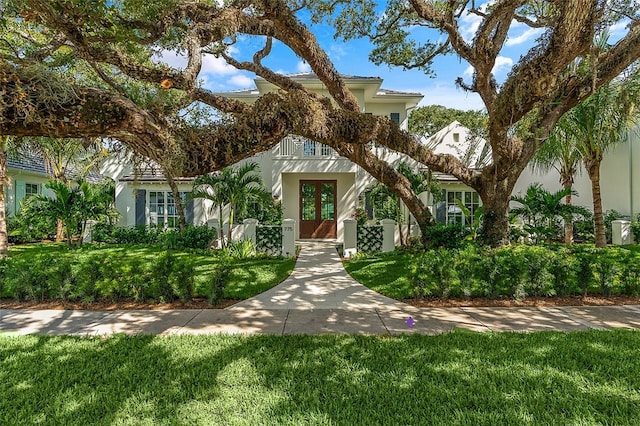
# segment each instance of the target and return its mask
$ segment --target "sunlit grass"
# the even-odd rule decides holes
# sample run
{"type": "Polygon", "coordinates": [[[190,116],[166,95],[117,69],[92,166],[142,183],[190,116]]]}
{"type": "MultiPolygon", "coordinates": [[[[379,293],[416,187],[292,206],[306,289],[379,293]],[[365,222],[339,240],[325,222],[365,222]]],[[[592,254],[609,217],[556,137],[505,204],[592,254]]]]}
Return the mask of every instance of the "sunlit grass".
{"type": "Polygon", "coordinates": [[[550,332],[525,334],[456,332],[437,336],[405,336],[397,338],[350,336],[232,336],[130,337],[90,338],[33,336],[0,338],[0,424],[342,424],[346,425],[365,424],[640,424],[640,332],[618,330],[569,333],[550,332]]]}
{"type": "Polygon", "coordinates": [[[392,298],[399,299],[408,298],[413,296],[411,285],[409,277],[411,257],[406,254],[399,254],[395,252],[375,255],[345,261],[344,266],[348,273],[355,279],[362,284],[377,292],[392,298]]]}

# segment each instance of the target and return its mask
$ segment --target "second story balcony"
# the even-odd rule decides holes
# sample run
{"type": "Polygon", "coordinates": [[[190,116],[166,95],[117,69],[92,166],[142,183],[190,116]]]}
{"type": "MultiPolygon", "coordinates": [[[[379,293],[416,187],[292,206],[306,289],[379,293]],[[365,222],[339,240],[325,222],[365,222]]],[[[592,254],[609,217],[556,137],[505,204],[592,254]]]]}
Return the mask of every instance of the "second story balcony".
{"type": "Polygon", "coordinates": [[[282,139],[277,147],[276,156],[281,158],[283,157],[301,159],[337,159],[341,157],[330,147],[324,144],[300,136],[290,135],[282,139]]]}

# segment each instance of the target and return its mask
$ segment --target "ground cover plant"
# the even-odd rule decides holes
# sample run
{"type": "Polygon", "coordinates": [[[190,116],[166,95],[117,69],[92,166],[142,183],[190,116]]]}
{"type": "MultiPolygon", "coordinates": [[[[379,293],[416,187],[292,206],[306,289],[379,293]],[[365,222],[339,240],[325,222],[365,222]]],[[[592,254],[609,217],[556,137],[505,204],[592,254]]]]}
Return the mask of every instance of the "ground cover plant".
{"type": "Polygon", "coordinates": [[[476,425],[547,424],[640,424],[640,332],[621,330],[572,333],[474,333],[461,330],[438,336],[405,336],[396,338],[353,336],[195,336],[163,337],[151,336],[90,338],[38,336],[0,337],[0,424],[214,424],[237,425],[274,424],[380,424],[472,424],[476,425]]]}
{"type": "Polygon", "coordinates": [[[260,293],[278,284],[290,274],[295,264],[294,259],[274,258],[234,259],[221,252],[205,250],[170,250],[160,246],[138,245],[92,245],[70,250],[62,245],[49,243],[16,246],[11,249],[10,256],[0,264],[0,297],[20,300],[37,301],[53,300],[91,302],[106,299],[112,301],[133,300],[137,302],[169,302],[177,300],[188,301],[195,297],[207,297],[213,305],[223,299],[244,299],[260,293]]]}
{"type": "Polygon", "coordinates": [[[638,296],[640,292],[640,246],[597,248],[587,245],[513,245],[494,249],[468,244],[458,249],[437,248],[413,253],[397,251],[392,253],[358,257],[345,262],[345,268],[355,279],[372,289],[390,297],[401,299],[429,297],[448,298],[471,298],[475,297],[520,299],[530,296],[576,296],[599,295],[603,296],[620,295],[638,296]]]}

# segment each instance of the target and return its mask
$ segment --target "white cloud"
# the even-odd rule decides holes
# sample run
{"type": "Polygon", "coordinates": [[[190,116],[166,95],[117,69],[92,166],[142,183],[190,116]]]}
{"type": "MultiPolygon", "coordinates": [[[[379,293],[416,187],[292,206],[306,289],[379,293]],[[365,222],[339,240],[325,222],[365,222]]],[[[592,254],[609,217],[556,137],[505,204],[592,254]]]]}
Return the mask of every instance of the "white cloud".
{"type": "Polygon", "coordinates": [[[250,78],[242,74],[238,74],[230,78],[227,82],[228,84],[233,86],[245,88],[249,87],[253,85],[253,80],[250,78]]]}
{"type": "Polygon", "coordinates": [[[512,58],[502,56],[498,56],[494,65],[492,72],[494,75],[506,69],[510,69],[513,65],[514,63],[512,58]]]}
{"type": "Polygon", "coordinates": [[[304,61],[299,61],[296,66],[296,68],[297,72],[302,73],[306,73],[311,72],[311,68],[309,64],[304,61]]]}
{"type": "Polygon", "coordinates": [[[205,54],[203,56],[202,73],[209,73],[217,75],[232,75],[237,73],[237,69],[229,64],[221,57],[216,57],[212,55],[205,54]]]}
{"type": "Polygon", "coordinates": [[[515,37],[509,37],[504,45],[509,46],[514,46],[522,44],[528,41],[533,39],[542,33],[544,29],[538,28],[529,28],[521,34],[515,37]]]}
{"type": "MultiPolygon", "coordinates": [[[[512,67],[514,63],[512,59],[508,57],[502,56],[498,56],[494,65],[492,72],[494,75],[512,67]]],[[[475,70],[470,64],[463,73],[463,76],[470,78],[473,76],[475,70]]]]}
{"type": "Polygon", "coordinates": [[[163,50],[154,55],[154,58],[157,62],[165,64],[173,68],[178,69],[182,69],[186,67],[187,63],[187,59],[185,56],[179,55],[176,52],[167,50],[163,50]]]}
{"type": "Polygon", "coordinates": [[[475,70],[473,67],[474,66],[469,65],[465,70],[463,74],[463,76],[468,77],[472,77],[475,70]]]}

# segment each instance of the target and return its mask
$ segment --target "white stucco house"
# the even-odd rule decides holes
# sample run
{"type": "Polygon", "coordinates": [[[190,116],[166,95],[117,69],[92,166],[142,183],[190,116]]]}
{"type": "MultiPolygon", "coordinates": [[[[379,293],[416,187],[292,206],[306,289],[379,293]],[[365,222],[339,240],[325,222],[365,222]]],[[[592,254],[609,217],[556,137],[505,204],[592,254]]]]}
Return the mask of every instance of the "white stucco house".
{"type": "MultiPolygon", "coordinates": [[[[329,147],[291,134],[271,149],[246,160],[259,163],[265,187],[283,204],[284,217],[296,220],[295,236],[300,239],[313,238],[342,239],[344,220],[349,218],[359,204],[359,197],[373,180],[369,174],[347,159],[339,156],[329,147]]],[[[131,165],[116,159],[106,163],[101,172],[116,180],[116,205],[121,214],[120,225],[124,226],[162,224],[174,225],[177,217],[172,197],[161,171],[150,169],[135,177],[131,165]]],[[[422,98],[421,94],[395,91],[382,88],[382,79],[371,77],[344,76],[345,82],[359,101],[362,112],[390,117],[402,128],[407,129],[409,112],[416,107],[422,98]]],[[[278,90],[275,86],[263,79],[257,77],[254,89],[223,93],[228,97],[252,103],[262,94],[278,90]]],[[[194,199],[188,209],[187,220],[195,224],[203,224],[218,216],[216,209],[211,210],[208,202],[194,199]]],[[[290,76],[312,91],[322,93],[327,91],[314,74],[299,74],[290,76]]],[[[186,193],[191,190],[192,178],[179,181],[180,190],[186,193]]],[[[399,162],[401,157],[395,154],[378,152],[392,162],[399,162]]]]}

